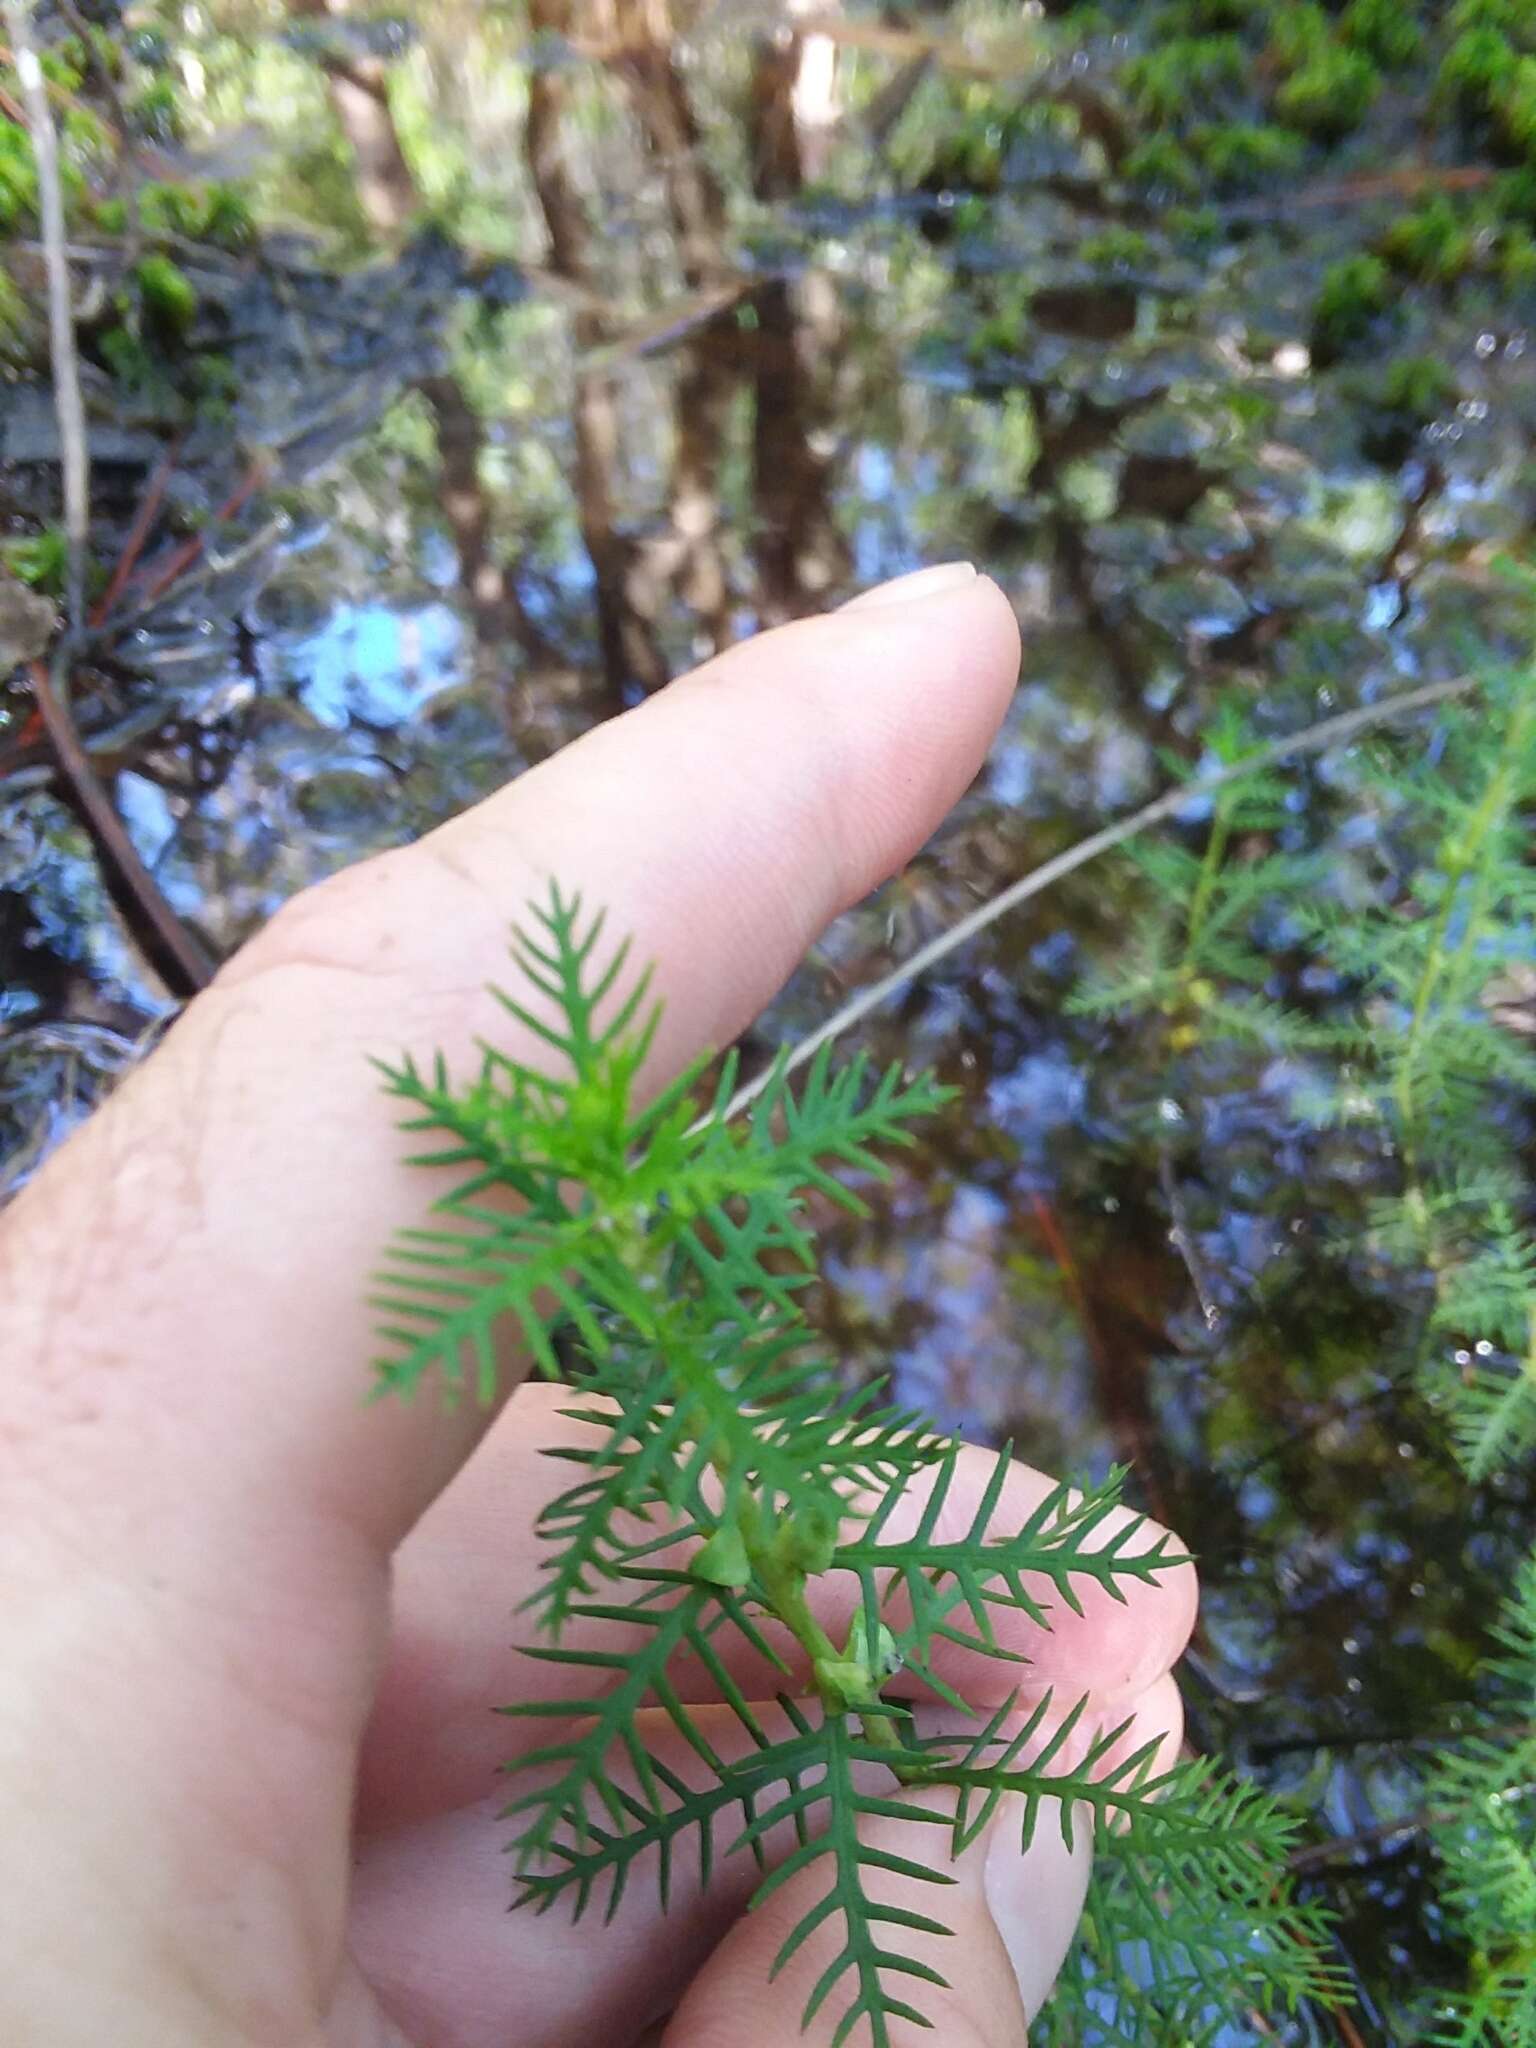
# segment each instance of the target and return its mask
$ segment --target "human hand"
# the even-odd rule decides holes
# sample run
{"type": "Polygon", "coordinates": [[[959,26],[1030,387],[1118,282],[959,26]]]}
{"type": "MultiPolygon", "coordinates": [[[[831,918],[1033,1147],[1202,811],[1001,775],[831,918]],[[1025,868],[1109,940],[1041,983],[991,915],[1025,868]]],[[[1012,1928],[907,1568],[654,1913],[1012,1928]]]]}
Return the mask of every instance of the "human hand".
{"type": "MultiPolygon", "coordinates": [[[[745,1918],[754,1873],[725,1861],[705,1897],[681,1887],[665,1923],[637,1881],[613,1925],[504,1914],[510,1888],[493,1773],[523,1729],[488,1710],[537,1686],[542,1668],[515,1657],[513,1610],[534,1582],[533,1517],[561,1480],[539,1450],[563,1434],[552,1389],[523,1388],[496,1419],[434,1403],[364,1405],[371,1341],[362,1285],[392,1230],[424,1205],[367,1058],[442,1046],[451,1060],[508,1025],[485,996],[513,918],[551,874],[584,890],[656,965],[667,1005],[649,1076],[657,1085],[701,1046],[727,1044],[764,1005],[826,922],[908,858],[976,771],[1013,687],[1018,643],[1006,602],[985,580],[929,580],[744,644],[414,846],[352,868],[290,903],[191,1007],[160,1050],[24,1192],[0,1228],[0,1612],[0,1883],[8,1926],[0,2030],[8,2048],[624,2048],[670,2011],[666,2048],[793,2048],[806,1989],[822,1968],[813,1938],[767,1994],[766,1969],[799,1909],[794,1881],[745,1918]]],[[[1044,1828],[1025,1857],[997,1827],[958,1864],[931,2016],[946,2047],[1017,2044],[1059,1966],[1080,1907],[1086,1869],[1044,1828]]],[[[1179,1724],[1170,1670],[1193,1616],[1193,1573],[1184,1569],[1038,1636],[1020,1624],[1027,1687],[1094,1696],[1093,1724],[1138,1716],[1137,1740],[1179,1724]]],[[[1047,1483],[1020,1467],[1009,1482],[1027,1502],[1047,1483]]]]}

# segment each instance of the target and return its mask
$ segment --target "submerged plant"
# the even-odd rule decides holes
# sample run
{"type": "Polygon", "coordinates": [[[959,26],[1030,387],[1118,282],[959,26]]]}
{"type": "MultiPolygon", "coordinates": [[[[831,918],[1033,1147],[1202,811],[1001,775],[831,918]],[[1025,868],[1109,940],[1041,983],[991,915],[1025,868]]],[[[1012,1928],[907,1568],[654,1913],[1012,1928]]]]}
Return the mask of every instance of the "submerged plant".
{"type": "MultiPolygon", "coordinates": [[[[1214,1036],[1261,1041],[1278,1034],[1295,1043],[1306,1036],[1306,1020],[1281,1009],[1268,991],[1274,975],[1273,942],[1281,932],[1291,904],[1316,876],[1316,863],[1276,843],[1289,820],[1284,780],[1271,771],[1228,783],[1213,796],[1200,850],[1163,840],[1133,843],[1126,856],[1149,884],[1152,909],[1113,967],[1090,977],[1070,1001],[1069,1009],[1102,1016],[1124,1013],[1154,1015],[1165,1025],[1170,1051],[1183,1052],[1214,1036]]],[[[1207,748],[1219,768],[1238,763],[1253,747],[1242,716],[1229,712],[1207,736],[1207,748]]]]}
{"type": "MultiPolygon", "coordinates": [[[[1536,1212],[1528,1165],[1536,1091],[1536,878],[1529,860],[1530,816],[1536,805],[1536,674],[1483,660],[1476,699],[1442,708],[1431,740],[1406,760],[1395,747],[1356,767],[1355,792],[1371,828],[1353,837],[1373,849],[1352,883],[1329,893],[1297,886],[1306,870],[1276,851],[1263,828],[1244,843],[1230,825],[1248,807],[1260,828],[1280,815],[1261,781],[1236,786],[1208,821],[1202,849],[1141,847],[1137,861],[1154,894],[1142,956],[1087,990],[1076,1007],[1164,1027],[1154,1041],[1162,1058],[1242,1041],[1305,1056],[1326,1121],[1359,1131],[1374,1173],[1393,1183],[1369,1208],[1367,1248],[1405,1282],[1401,1353],[1442,1422],[1467,1479],[1479,1483],[1536,1457],[1536,1212]],[[1284,920],[1306,966],[1354,1007],[1341,1023],[1313,1020],[1283,985],[1255,1008],[1270,962],[1262,936],[1284,920]]],[[[1446,1742],[1423,1772],[1421,1822],[1441,1861],[1446,1917],[1469,1951],[1466,1986],[1434,1997],[1418,2036],[1438,2048],[1536,2048],[1536,1555],[1526,1560],[1497,1630],[1498,1656],[1481,1675],[1475,1734],[1446,1742]]],[[[1245,751],[1239,727],[1223,741],[1234,759],[1245,751]]]]}
{"type": "Polygon", "coordinates": [[[1093,1725],[1086,1699],[1021,1698],[1022,1642],[1061,1609],[1154,1582],[1184,1561],[1117,1504],[1120,1482],[1054,1491],[1021,1512],[1003,1453],[978,1483],[963,1476],[961,1446],[848,1392],[816,1343],[799,1298],[815,1267],[806,1198],[859,1206],[848,1178],[880,1173],[874,1148],[908,1142],[908,1125],[945,1099],[934,1082],[816,1060],[796,1095],[777,1068],[746,1118],[731,1118],[732,1061],[705,1102],[702,1060],[646,1105],[637,1091],[659,1017],[644,976],[626,979],[627,947],[601,952],[601,923],[555,889],[514,945],[526,992],[499,1001],[546,1055],[537,1067],[489,1048],[467,1083],[409,1060],[385,1072],[428,1166],[451,1177],[429,1227],[401,1235],[382,1278],[382,1390],[408,1394],[429,1377],[486,1401],[500,1389],[508,1339],[572,1385],[570,1414],[591,1429],[572,1484],[541,1517],[548,1552],[529,1654],[567,1674],[569,1697],[506,1708],[549,1723],[549,1738],[509,1766],[525,1779],[508,1806],[523,1901],[613,1911],[643,1868],[664,1899],[685,1851],[706,1884],[717,1853],[752,1855],[763,1868],[758,1900],[807,1872],[806,1907],[777,1957],[780,1968],[811,1939],[832,1944],[803,2016],[825,2012],[835,2040],[887,2044],[894,2021],[924,2024],[922,1986],[945,1981],[919,1949],[940,1934],[947,1861],[991,1824],[1093,1834],[1110,1857],[1096,1892],[1087,1977],[1111,2013],[1120,1996],[1171,2018],[1277,1993],[1287,2002],[1326,1987],[1316,1913],[1294,1904],[1281,1873],[1292,1826],[1262,1793],[1199,1762],[1160,1766],[1157,1743],[1093,1725]],[[921,1861],[876,1844],[868,1824],[896,1819],[927,1828],[935,1846],[921,1861]],[[584,1623],[632,1628],[627,1654],[592,1649],[584,1623]],[[891,1880],[935,1886],[932,1913],[892,1898],[891,1880]],[[1162,1977],[1120,1961],[1151,1943],[1166,1955],[1162,1977]],[[690,1704],[712,1689],[732,1731],[690,1704]],[[936,1699],[947,1711],[942,1729],[918,1708],[936,1699]]]}
{"type": "Polygon", "coordinates": [[[1488,1668],[1489,1692],[1477,1731],[1436,1760],[1424,1788],[1430,1835],[1445,1873],[1441,1890],[1452,1920],[1475,1959],[1470,1982],[1458,1995],[1437,1998],[1426,2019],[1426,2040],[1443,2048],[1536,2048],[1536,1798],[1536,1729],[1530,1718],[1536,1695],[1536,1558],[1524,1564],[1496,1634],[1499,1654],[1488,1668]]]}

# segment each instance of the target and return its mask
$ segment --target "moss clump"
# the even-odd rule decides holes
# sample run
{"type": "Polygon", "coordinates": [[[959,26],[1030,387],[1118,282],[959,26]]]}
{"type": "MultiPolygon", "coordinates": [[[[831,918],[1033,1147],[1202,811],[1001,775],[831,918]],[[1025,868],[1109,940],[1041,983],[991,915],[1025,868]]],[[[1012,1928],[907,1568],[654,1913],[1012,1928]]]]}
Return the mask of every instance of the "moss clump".
{"type": "Polygon", "coordinates": [[[1314,360],[1326,364],[1367,336],[1377,318],[1390,302],[1394,287],[1388,267],[1378,255],[1362,254],[1336,262],[1325,272],[1314,308],[1311,343],[1314,360]]]}
{"type": "Polygon", "coordinates": [[[1411,64],[1421,52],[1422,38],[1412,12],[1401,0],[1351,0],[1339,20],[1339,33],[1346,44],[1364,54],[1385,69],[1399,69],[1411,64]]]}
{"type": "Polygon", "coordinates": [[[1522,226],[1508,229],[1500,239],[1497,256],[1497,274],[1502,290],[1512,295],[1526,294],[1536,289],[1536,239],[1528,228],[1522,226]]]}
{"type": "Polygon", "coordinates": [[[1295,133],[1272,125],[1229,124],[1197,128],[1190,137],[1190,146],[1215,186],[1232,189],[1251,189],[1272,179],[1292,174],[1298,169],[1304,154],[1304,145],[1295,133]]]}
{"type": "Polygon", "coordinates": [[[198,305],[197,293],[184,271],[163,253],[151,252],[139,260],[131,274],[145,323],[165,337],[178,339],[185,335],[195,318],[198,305]]]}
{"type": "Polygon", "coordinates": [[[1328,15],[1315,0],[1292,0],[1292,4],[1282,5],[1274,9],[1270,24],[1269,54],[1283,71],[1290,73],[1311,63],[1326,51],[1332,40],[1332,24],[1328,15]]]}
{"type": "Polygon", "coordinates": [[[1492,109],[1518,61],[1517,51],[1505,35],[1492,28],[1475,28],[1457,37],[1450,45],[1438,70],[1436,90],[1439,97],[1466,115],[1484,115],[1492,109]]]}
{"type": "Polygon", "coordinates": [[[74,93],[82,86],[88,55],[85,44],[75,35],[65,37],[39,53],[39,66],[46,79],[67,93],[74,93]]]}
{"type": "Polygon", "coordinates": [[[1536,225],[1536,168],[1528,166],[1500,174],[1492,182],[1488,195],[1491,212],[1500,220],[1536,225]]]}
{"type": "Polygon", "coordinates": [[[1380,380],[1377,397],[1383,409],[1405,420],[1422,425],[1450,411],[1458,400],[1460,387],[1450,367],[1439,358],[1427,356],[1400,358],[1389,365],[1380,380]]]}
{"type": "Polygon", "coordinates": [[[229,249],[248,244],[253,234],[253,221],[249,206],[237,189],[226,184],[194,185],[150,183],[143,187],[138,201],[141,224],[147,235],[177,236],[194,241],[212,242],[229,249]]]}
{"type": "Polygon", "coordinates": [[[69,556],[68,542],[62,527],[49,526],[34,535],[16,536],[0,542],[0,562],[16,580],[35,590],[59,594],[63,592],[69,556]]]}
{"type": "Polygon", "coordinates": [[[1474,238],[1451,201],[1441,194],[1397,220],[1383,237],[1382,252],[1397,271],[1421,281],[1442,284],[1456,281],[1471,267],[1474,256],[1474,238]]]}
{"type": "Polygon", "coordinates": [[[137,95],[127,110],[130,122],[136,134],[159,143],[170,143],[180,139],[182,123],[180,102],[174,83],[168,75],[156,79],[137,95]]]}
{"type": "Polygon", "coordinates": [[[1117,225],[1086,239],[1079,247],[1078,254],[1083,262],[1103,269],[1130,269],[1146,267],[1155,260],[1156,251],[1153,243],[1147,236],[1135,230],[1117,225]]]}
{"type": "Polygon", "coordinates": [[[15,122],[0,118],[0,230],[11,230],[35,215],[37,196],[37,178],[29,137],[25,129],[15,122]]]}
{"type": "Polygon", "coordinates": [[[1128,151],[1121,168],[1126,180],[1150,191],[1173,195],[1191,196],[1201,189],[1201,179],[1197,168],[1185,148],[1173,136],[1159,134],[1148,137],[1128,151]]]}
{"type": "Polygon", "coordinates": [[[1496,128],[1506,144],[1536,162],[1536,57],[1519,57],[1495,94],[1492,111],[1496,128]]]}
{"type": "Polygon", "coordinates": [[[1536,0],[1458,0],[1448,13],[1446,24],[1447,32],[1452,38],[1481,31],[1494,31],[1524,48],[1536,47],[1536,0]]]}
{"type": "Polygon", "coordinates": [[[1134,60],[1126,69],[1124,83],[1138,112],[1148,120],[1174,124],[1192,110],[1199,110],[1211,95],[1243,86],[1251,60],[1242,42],[1232,34],[1176,38],[1134,60]]]}
{"type": "Polygon", "coordinates": [[[1274,105],[1277,117],[1289,125],[1320,140],[1336,141],[1356,128],[1368,112],[1379,90],[1381,76],[1369,57],[1358,51],[1330,44],[1291,75],[1277,90],[1274,105]]]}

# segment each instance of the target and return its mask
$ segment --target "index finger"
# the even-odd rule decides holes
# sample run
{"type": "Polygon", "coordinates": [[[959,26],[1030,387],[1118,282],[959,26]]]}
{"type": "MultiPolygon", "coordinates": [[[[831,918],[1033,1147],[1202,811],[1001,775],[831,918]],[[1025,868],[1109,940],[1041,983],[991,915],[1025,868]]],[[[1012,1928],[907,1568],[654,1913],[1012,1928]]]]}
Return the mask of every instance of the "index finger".
{"type": "Polygon", "coordinates": [[[976,578],[940,593],[807,621],[745,644],[574,746],[422,842],[350,869],[294,901],[193,1004],[163,1047],[25,1192],[0,1231],[0,1481],[45,1488],[51,1519],[84,1523],[88,1550],[113,1572],[174,1587],[201,1613],[226,1609],[235,1588],[264,1616],[300,1605],[318,1616],[375,1583],[384,1559],[465,1454],[482,1418],[448,1415],[437,1401],[363,1406],[370,1335],[362,1288],[391,1230],[423,1212],[431,1188],[408,1170],[368,1058],[441,1048],[462,1061],[481,1034],[510,1037],[483,988],[504,955],[508,924],[552,876],[602,906],[656,966],[669,1004],[652,1060],[658,1081],[702,1047],[727,1043],[768,999],[827,920],[910,856],[976,772],[1011,690],[1017,665],[1017,628],[997,587],[976,578]]]}

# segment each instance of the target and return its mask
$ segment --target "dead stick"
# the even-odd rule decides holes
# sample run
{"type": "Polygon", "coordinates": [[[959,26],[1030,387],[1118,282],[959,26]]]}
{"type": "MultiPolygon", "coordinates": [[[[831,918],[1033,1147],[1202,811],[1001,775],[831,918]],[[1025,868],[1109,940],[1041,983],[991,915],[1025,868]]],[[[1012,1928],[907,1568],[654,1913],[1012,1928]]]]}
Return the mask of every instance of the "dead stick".
{"type": "Polygon", "coordinates": [[[164,452],[151,477],[106,589],[89,616],[92,627],[98,627],[107,619],[135,568],[175,467],[180,441],[179,433],[164,452]]]}
{"type": "Polygon", "coordinates": [[[77,630],[83,622],[86,554],[89,524],[89,456],[75,342],[71,283],[66,254],[66,228],[55,130],[45,81],[31,33],[31,0],[4,0],[4,8],[32,138],[48,283],[51,364],[61,444],[64,514],[68,553],[67,616],[77,630]]]}
{"type": "Polygon", "coordinates": [[[161,971],[178,995],[187,996],[207,986],[212,978],[212,966],[176,914],[137,851],[88,758],[77,731],[47,665],[36,659],[28,667],[34,695],[61,771],[79,805],[100,857],[117,875],[153,935],[162,962],[161,971]]]}
{"type": "Polygon", "coordinates": [[[1078,869],[1221,787],[1282,763],[1326,751],[1375,727],[1466,694],[1476,687],[1477,677],[1468,675],[1422,686],[1319,722],[1165,792],[1137,811],[1095,831],[1010,884],[868,988],[858,993],[822,1024],[802,1038],[763,1074],[736,1091],[724,1114],[732,1118],[759,1096],[774,1078],[796,1070],[824,1046],[860,1022],[886,1000],[995,921],[1078,869]]]}
{"type": "MultiPolygon", "coordinates": [[[[153,605],[165,593],[205,549],[208,528],[179,546],[164,566],[149,579],[142,594],[143,606],[153,605]]],[[[253,463],[234,490],[214,514],[209,526],[214,526],[234,516],[243,506],[265,479],[265,466],[259,461],[253,463]]]]}

